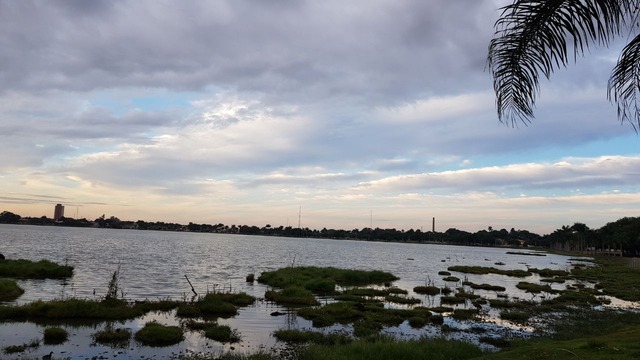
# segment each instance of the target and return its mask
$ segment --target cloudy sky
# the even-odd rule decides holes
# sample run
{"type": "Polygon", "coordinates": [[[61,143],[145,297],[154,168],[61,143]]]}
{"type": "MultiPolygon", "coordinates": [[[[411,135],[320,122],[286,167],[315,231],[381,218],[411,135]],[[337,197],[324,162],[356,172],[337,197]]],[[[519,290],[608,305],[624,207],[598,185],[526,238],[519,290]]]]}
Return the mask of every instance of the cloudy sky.
{"type": "Polygon", "coordinates": [[[0,208],[26,216],[53,216],[53,204],[64,203],[67,216],[94,219],[103,214],[128,220],[297,226],[300,213],[302,227],[430,229],[432,217],[436,217],[438,232],[451,227],[472,231],[488,228],[525,229],[543,234],[580,221],[595,229],[622,216],[637,216],[640,203],[640,138],[630,125],[618,122],[615,107],[606,100],[606,82],[623,43],[604,49],[593,49],[576,64],[557,71],[549,81],[543,80],[534,122],[528,126],[507,127],[497,120],[491,78],[486,68],[487,47],[504,0],[344,0],[88,1],[20,1],[0,1],[0,208]]]}

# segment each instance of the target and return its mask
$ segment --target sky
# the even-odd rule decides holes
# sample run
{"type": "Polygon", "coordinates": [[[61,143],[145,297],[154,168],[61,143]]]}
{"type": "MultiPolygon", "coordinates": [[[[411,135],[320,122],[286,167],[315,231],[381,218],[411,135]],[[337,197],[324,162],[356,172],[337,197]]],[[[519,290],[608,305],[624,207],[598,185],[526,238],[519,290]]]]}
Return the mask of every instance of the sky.
{"type": "Polygon", "coordinates": [[[548,81],[543,78],[532,124],[501,124],[497,117],[491,76],[487,68],[487,48],[505,0],[335,0],[93,1],[75,0],[41,1],[0,1],[0,209],[24,216],[52,216],[55,203],[65,204],[65,216],[92,220],[104,214],[126,220],[236,224],[351,229],[369,227],[430,230],[435,216],[437,231],[515,228],[545,234],[579,221],[594,229],[625,216],[638,216],[640,205],[640,138],[631,125],[617,120],[616,106],[607,100],[606,84],[626,37],[605,48],[594,47],[568,67],[557,70],[548,81]]]}

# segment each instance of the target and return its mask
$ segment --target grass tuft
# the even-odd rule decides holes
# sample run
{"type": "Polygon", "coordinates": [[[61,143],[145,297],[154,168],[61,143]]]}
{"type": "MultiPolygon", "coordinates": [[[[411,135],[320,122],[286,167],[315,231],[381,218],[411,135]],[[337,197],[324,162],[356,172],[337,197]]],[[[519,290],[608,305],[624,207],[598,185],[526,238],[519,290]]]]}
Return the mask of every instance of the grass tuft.
{"type": "Polygon", "coordinates": [[[49,345],[56,345],[61,344],[67,341],[69,335],[67,331],[63,328],[59,327],[46,327],[43,332],[44,338],[44,344],[49,345]]]}
{"type": "Polygon", "coordinates": [[[140,343],[147,346],[157,347],[174,345],[180,342],[185,338],[182,329],[177,326],[168,326],[162,325],[154,321],[151,322],[147,322],[144,327],[135,334],[135,339],[140,343]]]}

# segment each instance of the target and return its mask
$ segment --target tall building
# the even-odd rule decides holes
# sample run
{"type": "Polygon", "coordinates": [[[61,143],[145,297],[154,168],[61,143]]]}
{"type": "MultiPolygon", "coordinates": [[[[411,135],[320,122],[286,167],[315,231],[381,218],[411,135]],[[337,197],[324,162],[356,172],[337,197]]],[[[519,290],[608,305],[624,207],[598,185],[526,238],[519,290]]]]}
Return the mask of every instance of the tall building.
{"type": "Polygon", "coordinates": [[[54,221],[56,221],[64,217],[64,206],[60,204],[56,204],[55,206],[54,215],[54,221]]]}

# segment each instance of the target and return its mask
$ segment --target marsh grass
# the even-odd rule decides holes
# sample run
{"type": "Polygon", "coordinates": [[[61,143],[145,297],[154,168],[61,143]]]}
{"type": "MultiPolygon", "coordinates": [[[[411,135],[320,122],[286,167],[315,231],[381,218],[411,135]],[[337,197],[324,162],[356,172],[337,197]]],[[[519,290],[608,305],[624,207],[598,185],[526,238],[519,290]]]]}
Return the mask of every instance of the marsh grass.
{"type": "Polygon", "coordinates": [[[35,262],[30,260],[20,259],[12,260],[6,260],[0,261],[0,277],[7,277],[25,279],[59,279],[72,277],[73,273],[73,267],[66,265],[60,265],[47,260],[42,260],[35,262]]]}
{"type": "Polygon", "coordinates": [[[320,307],[316,307],[302,308],[298,310],[299,316],[312,321],[313,326],[318,327],[325,327],[333,325],[337,323],[342,324],[353,324],[354,336],[361,337],[366,337],[378,334],[385,326],[397,326],[410,319],[415,326],[423,326],[428,323],[441,324],[443,320],[441,316],[433,315],[430,309],[422,307],[416,307],[412,309],[399,309],[385,308],[383,304],[344,302],[330,303],[320,307]]]}
{"type": "Polygon", "coordinates": [[[290,286],[280,291],[274,290],[266,291],[265,296],[265,300],[273,301],[279,304],[286,305],[315,305],[319,304],[312,292],[302,287],[296,286],[290,286]]]}
{"type": "Polygon", "coordinates": [[[95,343],[96,343],[118,347],[127,347],[130,341],[132,333],[131,329],[123,328],[116,328],[108,327],[103,330],[101,330],[93,334],[92,337],[95,343]]]}
{"type": "Polygon", "coordinates": [[[449,341],[442,339],[398,341],[387,337],[374,337],[363,340],[359,340],[340,346],[312,345],[302,349],[298,356],[299,360],[336,360],[340,359],[359,360],[417,359],[444,360],[457,360],[470,359],[484,354],[477,346],[459,341],[449,341]]]}
{"type": "Polygon", "coordinates": [[[184,338],[183,330],[177,326],[170,326],[162,325],[155,321],[147,322],[144,327],[135,334],[135,339],[140,343],[147,346],[157,347],[174,345],[182,341],[184,338]]]}
{"type": "Polygon", "coordinates": [[[484,275],[487,274],[496,274],[514,277],[527,277],[532,275],[532,273],[528,271],[522,270],[504,270],[491,267],[469,266],[458,265],[456,266],[450,266],[447,270],[454,271],[464,273],[484,275]]]}
{"type": "Polygon", "coordinates": [[[506,291],[506,288],[502,286],[486,284],[486,283],[481,284],[477,284],[469,281],[463,281],[462,283],[463,285],[471,287],[473,289],[480,289],[490,291],[497,291],[501,292],[506,291]]]}
{"type": "Polygon", "coordinates": [[[0,301],[9,301],[14,300],[21,296],[25,291],[19,286],[15,280],[11,279],[6,279],[2,278],[0,281],[0,301]]]}
{"type": "Polygon", "coordinates": [[[67,341],[69,334],[64,328],[58,327],[46,327],[43,332],[44,340],[44,344],[49,345],[56,345],[61,344],[67,341]]]}
{"type": "Polygon", "coordinates": [[[559,291],[552,289],[551,286],[547,285],[543,285],[527,282],[519,282],[516,286],[518,289],[523,290],[526,292],[531,293],[537,294],[538,293],[545,292],[551,294],[555,294],[559,292],[559,291]]]}
{"type": "Polygon", "coordinates": [[[258,277],[258,282],[266,284],[274,287],[283,288],[291,286],[297,286],[321,294],[332,294],[335,290],[335,285],[344,286],[360,286],[389,283],[398,279],[398,277],[386,272],[376,270],[372,271],[341,269],[330,267],[287,267],[273,271],[264,272],[258,277]]]}
{"type": "Polygon", "coordinates": [[[570,273],[566,271],[562,270],[555,270],[546,268],[542,269],[533,268],[529,268],[528,270],[533,273],[537,273],[539,276],[544,277],[552,278],[553,277],[562,277],[570,275],[570,273]]]}
{"type": "Polygon", "coordinates": [[[241,338],[237,331],[232,329],[226,325],[220,325],[214,324],[209,326],[204,329],[204,333],[205,337],[219,342],[226,343],[233,343],[240,342],[241,338]]]}
{"type": "Polygon", "coordinates": [[[563,321],[555,322],[551,325],[553,331],[549,335],[526,341],[512,341],[510,348],[479,358],[485,360],[538,359],[544,360],[561,359],[601,360],[610,359],[638,359],[640,355],[640,313],[609,310],[595,310],[589,309],[577,309],[566,314],[563,321]]]}
{"type": "Polygon", "coordinates": [[[457,320],[473,320],[477,318],[479,314],[479,310],[475,309],[455,309],[452,314],[451,317],[457,320]]]}
{"type": "Polygon", "coordinates": [[[597,257],[593,259],[597,266],[582,267],[578,268],[574,267],[572,270],[572,276],[577,279],[597,283],[604,294],[612,296],[629,301],[640,301],[640,270],[630,267],[626,259],[614,257],[597,257]]]}
{"type": "Polygon", "coordinates": [[[460,280],[460,278],[453,276],[446,276],[448,277],[444,277],[442,280],[446,282],[459,282],[460,280]]]}
{"type": "Polygon", "coordinates": [[[16,306],[0,306],[0,320],[24,320],[53,319],[60,320],[67,319],[110,320],[132,319],[145,313],[138,307],[129,305],[125,303],[111,304],[90,300],[71,298],[73,299],[44,301],[40,300],[27,304],[16,306]]]}
{"type": "Polygon", "coordinates": [[[206,316],[207,317],[231,317],[236,315],[239,307],[243,307],[253,304],[256,298],[243,292],[237,293],[229,293],[217,292],[215,293],[208,293],[193,303],[184,303],[177,305],[176,316],[186,318],[206,316]]]}
{"type": "Polygon", "coordinates": [[[338,345],[350,343],[354,340],[347,335],[335,333],[327,334],[313,331],[303,330],[293,330],[281,329],[274,332],[273,336],[279,341],[295,344],[310,343],[328,345],[338,345]]]}
{"type": "Polygon", "coordinates": [[[10,345],[3,347],[3,352],[6,354],[11,354],[23,352],[27,350],[28,349],[35,349],[39,347],[40,346],[40,342],[38,339],[34,339],[30,341],[31,342],[20,344],[22,345],[10,345]]]}
{"type": "Polygon", "coordinates": [[[463,297],[453,296],[443,296],[440,298],[441,304],[461,304],[465,303],[467,299],[463,297]]]}
{"type": "Polygon", "coordinates": [[[504,320],[512,321],[513,322],[522,324],[527,322],[531,316],[531,313],[523,311],[511,310],[507,311],[504,311],[500,312],[500,318],[504,320]]]}
{"type": "Polygon", "coordinates": [[[417,304],[421,303],[421,300],[416,298],[408,297],[393,295],[388,295],[385,297],[385,301],[394,303],[399,304],[410,305],[417,304]]]}
{"type": "Polygon", "coordinates": [[[437,295],[440,293],[440,289],[436,286],[417,286],[413,288],[413,291],[418,294],[425,295],[430,295],[432,296],[437,295]]]}
{"type": "Polygon", "coordinates": [[[588,307],[605,304],[611,302],[607,299],[599,298],[590,292],[586,291],[571,291],[567,290],[562,292],[559,296],[552,299],[546,300],[541,303],[543,305],[565,305],[588,307]]]}

